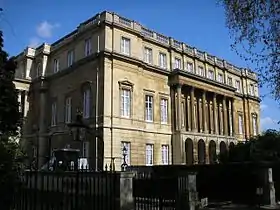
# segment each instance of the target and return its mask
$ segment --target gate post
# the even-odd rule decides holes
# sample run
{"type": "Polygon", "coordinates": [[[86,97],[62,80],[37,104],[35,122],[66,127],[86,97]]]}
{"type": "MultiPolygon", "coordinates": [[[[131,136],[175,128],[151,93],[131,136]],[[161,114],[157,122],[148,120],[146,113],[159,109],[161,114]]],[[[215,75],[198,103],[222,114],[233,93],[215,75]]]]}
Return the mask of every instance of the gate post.
{"type": "Polygon", "coordinates": [[[133,187],[133,179],[135,175],[135,173],[131,172],[122,172],[120,173],[120,177],[119,198],[119,202],[120,210],[134,210],[134,206],[133,187]]]}

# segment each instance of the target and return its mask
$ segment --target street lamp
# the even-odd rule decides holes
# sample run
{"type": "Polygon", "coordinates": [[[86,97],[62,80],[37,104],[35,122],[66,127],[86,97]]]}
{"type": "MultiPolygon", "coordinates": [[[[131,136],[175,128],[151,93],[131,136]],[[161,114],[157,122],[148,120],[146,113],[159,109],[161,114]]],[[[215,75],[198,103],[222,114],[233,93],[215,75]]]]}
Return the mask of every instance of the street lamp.
{"type": "Polygon", "coordinates": [[[128,151],[126,147],[124,146],[122,150],[123,160],[123,162],[121,166],[122,171],[126,171],[126,167],[128,166],[126,162],[126,158],[128,151]]]}

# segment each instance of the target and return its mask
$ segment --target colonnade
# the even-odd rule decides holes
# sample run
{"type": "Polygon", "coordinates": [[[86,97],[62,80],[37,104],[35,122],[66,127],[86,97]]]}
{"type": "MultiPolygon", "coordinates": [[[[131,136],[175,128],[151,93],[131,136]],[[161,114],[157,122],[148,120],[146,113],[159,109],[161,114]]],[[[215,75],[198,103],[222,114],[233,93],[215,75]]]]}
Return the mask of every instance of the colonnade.
{"type": "Polygon", "coordinates": [[[173,91],[176,100],[175,101],[176,106],[175,111],[175,125],[177,131],[185,131],[201,133],[220,135],[227,136],[234,136],[235,126],[234,127],[235,117],[234,112],[235,114],[234,105],[233,107],[234,100],[233,98],[220,94],[202,89],[199,89],[192,86],[180,85],[176,85],[176,87],[173,91]]]}

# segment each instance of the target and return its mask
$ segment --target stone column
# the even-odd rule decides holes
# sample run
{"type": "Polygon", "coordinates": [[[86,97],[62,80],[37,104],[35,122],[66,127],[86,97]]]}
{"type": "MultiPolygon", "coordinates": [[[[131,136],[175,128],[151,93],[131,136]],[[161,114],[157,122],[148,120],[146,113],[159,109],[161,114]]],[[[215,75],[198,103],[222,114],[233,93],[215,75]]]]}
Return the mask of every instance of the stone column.
{"type": "Polygon", "coordinates": [[[210,133],[213,134],[214,132],[214,126],[213,111],[213,104],[211,100],[209,103],[209,109],[210,115],[209,113],[210,117],[209,115],[210,130],[210,133]]]}
{"type": "Polygon", "coordinates": [[[38,166],[41,167],[46,161],[46,157],[48,154],[48,145],[46,132],[47,132],[46,116],[47,116],[46,110],[47,100],[47,88],[45,82],[43,78],[41,78],[40,95],[40,106],[39,125],[39,135],[38,139],[39,155],[38,154],[39,158],[38,166]]]}
{"type": "Polygon", "coordinates": [[[213,112],[214,128],[215,135],[216,134],[218,135],[219,134],[218,125],[218,111],[217,113],[218,109],[217,104],[216,93],[214,93],[213,96],[213,112]]]}
{"type": "Polygon", "coordinates": [[[195,118],[196,114],[195,116],[195,109],[194,105],[195,107],[194,98],[194,87],[191,87],[190,101],[191,113],[191,127],[192,131],[196,131],[195,118]]]}
{"type": "Polygon", "coordinates": [[[219,128],[219,134],[222,135],[224,134],[224,127],[223,114],[223,110],[222,103],[219,103],[218,108],[219,106],[219,111],[218,109],[219,113],[219,126],[220,130],[219,128]]]}
{"type": "Polygon", "coordinates": [[[232,108],[232,135],[235,136],[236,130],[236,115],[235,110],[234,99],[231,100],[232,108]]]}
{"type": "Polygon", "coordinates": [[[202,117],[203,129],[204,133],[208,133],[207,123],[207,119],[206,114],[207,116],[206,100],[206,92],[207,91],[203,90],[202,95],[202,117]]]}
{"type": "MultiPolygon", "coordinates": [[[[121,172],[120,175],[120,180],[119,184],[120,184],[119,188],[119,192],[116,193],[119,194],[119,202],[117,205],[120,207],[116,209],[125,210],[130,210],[134,209],[135,205],[134,207],[133,187],[133,179],[135,175],[133,172],[121,172]]],[[[113,172],[110,176],[114,176],[113,172]]]]}
{"type": "Polygon", "coordinates": [[[229,117],[228,121],[229,125],[229,135],[232,136],[233,134],[233,128],[232,124],[233,126],[232,117],[232,103],[230,98],[229,103],[229,111],[228,109],[229,117]]]}
{"type": "Polygon", "coordinates": [[[198,113],[199,117],[198,115],[199,120],[198,118],[199,122],[199,132],[202,132],[203,130],[203,124],[202,119],[203,121],[203,115],[202,117],[203,113],[203,109],[202,102],[201,98],[199,98],[198,103],[198,113]]]}
{"type": "Polygon", "coordinates": [[[223,129],[224,127],[224,135],[227,136],[228,134],[228,119],[227,112],[228,108],[227,110],[226,96],[224,96],[223,99],[223,106],[222,104],[223,108],[223,123],[224,121],[223,125],[224,123],[223,129]]]}
{"type": "Polygon", "coordinates": [[[182,87],[179,83],[176,88],[177,98],[176,97],[177,102],[177,106],[176,113],[177,118],[176,120],[177,126],[176,126],[178,131],[181,131],[182,127],[182,116],[181,109],[182,111],[181,106],[181,87],[182,87]]]}
{"type": "Polygon", "coordinates": [[[193,109],[191,107],[190,96],[188,96],[187,99],[187,121],[188,131],[191,131],[191,121],[192,123],[191,119],[192,111],[193,109]]]}

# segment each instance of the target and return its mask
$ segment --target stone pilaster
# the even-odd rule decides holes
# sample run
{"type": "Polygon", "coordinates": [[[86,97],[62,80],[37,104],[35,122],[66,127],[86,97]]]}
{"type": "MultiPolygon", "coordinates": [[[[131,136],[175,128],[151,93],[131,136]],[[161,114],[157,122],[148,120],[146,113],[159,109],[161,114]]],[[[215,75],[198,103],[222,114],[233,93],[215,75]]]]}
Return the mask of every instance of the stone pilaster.
{"type": "Polygon", "coordinates": [[[190,96],[188,96],[187,99],[187,121],[188,131],[191,131],[191,126],[192,122],[191,119],[192,111],[193,109],[191,107],[190,96]]]}
{"type": "Polygon", "coordinates": [[[218,121],[218,111],[216,93],[214,93],[213,96],[213,114],[214,124],[214,128],[215,134],[219,135],[217,134],[219,134],[218,121]]]}
{"type": "Polygon", "coordinates": [[[236,132],[236,114],[234,102],[234,99],[231,100],[232,108],[232,135],[235,136],[236,132]]]}
{"type": "Polygon", "coordinates": [[[206,91],[203,90],[202,95],[202,117],[203,129],[204,133],[208,133],[207,118],[207,113],[208,111],[206,105],[206,91]]]}
{"type": "Polygon", "coordinates": [[[176,122],[177,126],[176,126],[178,131],[181,131],[182,127],[182,114],[181,110],[182,112],[181,103],[181,88],[182,88],[180,84],[176,86],[176,90],[177,96],[176,101],[177,99],[176,117],[177,117],[176,122]]]}
{"type": "Polygon", "coordinates": [[[194,99],[195,101],[194,96],[194,87],[191,87],[190,99],[191,115],[191,127],[192,131],[196,131],[196,124],[195,122],[196,118],[195,120],[196,114],[195,103],[194,99]]]}
{"type": "Polygon", "coordinates": [[[39,159],[38,166],[41,167],[45,162],[46,164],[46,157],[48,154],[48,145],[46,131],[47,133],[47,125],[46,120],[47,112],[46,114],[47,94],[47,89],[45,80],[42,76],[41,80],[40,93],[40,106],[39,125],[39,146],[38,144],[39,150],[39,159]]]}
{"type": "Polygon", "coordinates": [[[198,118],[199,122],[199,132],[203,132],[203,121],[202,123],[203,117],[203,113],[202,100],[200,97],[198,100],[198,110],[199,120],[198,118]]]}
{"type": "Polygon", "coordinates": [[[229,103],[229,111],[228,109],[229,116],[228,114],[229,118],[228,120],[229,126],[229,135],[232,136],[233,136],[233,122],[232,113],[233,115],[232,110],[232,102],[230,98],[229,103]]]}
{"type": "Polygon", "coordinates": [[[223,108],[223,120],[224,124],[223,122],[224,135],[227,136],[228,134],[228,122],[227,109],[228,111],[227,107],[226,98],[224,95],[223,100],[223,106],[222,104],[223,108]]]}

